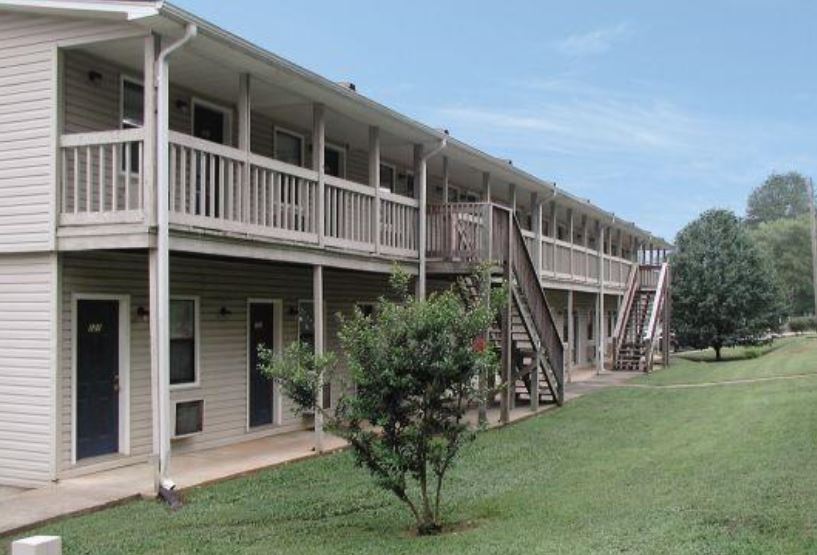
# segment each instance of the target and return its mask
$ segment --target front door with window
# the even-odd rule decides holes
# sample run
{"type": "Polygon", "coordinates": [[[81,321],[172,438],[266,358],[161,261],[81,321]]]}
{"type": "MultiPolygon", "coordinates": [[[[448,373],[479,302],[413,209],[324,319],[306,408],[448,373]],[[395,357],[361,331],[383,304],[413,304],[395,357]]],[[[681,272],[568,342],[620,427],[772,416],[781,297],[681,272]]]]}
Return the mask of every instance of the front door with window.
{"type": "Polygon", "coordinates": [[[270,303],[259,303],[250,303],[249,315],[249,423],[251,427],[271,424],[273,420],[273,382],[262,374],[258,366],[259,362],[258,349],[261,345],[270,350],[274,347],[274,305],[270,303]]]}
{"type": "Polygon", "coordinates": [[[78,459],[118,452],[119,442],[119,302],[115,300],[78,300],[76,319],[76,455],[78,459]]]}

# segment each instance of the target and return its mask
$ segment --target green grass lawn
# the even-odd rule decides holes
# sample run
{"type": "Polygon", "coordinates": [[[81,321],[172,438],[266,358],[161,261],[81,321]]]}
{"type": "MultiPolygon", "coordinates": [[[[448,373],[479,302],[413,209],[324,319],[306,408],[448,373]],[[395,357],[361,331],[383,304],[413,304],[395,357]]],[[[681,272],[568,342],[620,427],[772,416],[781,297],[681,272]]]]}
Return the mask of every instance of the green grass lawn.
{"type": "MultiPolygon", "coordinates": [[[[190,491],[186,507],[175,515],[156,502],[137,502],[46,526],[35,532],[63,535],[66,553],[260,553],[312,554],[463,553],[817,553],[817,377],[803,379],[689,389],[620,388],[601,391],[569,403],[566,407],[503,429],[485,432],[466,452],[447,485],[447,515],[460,529],[442,536],[417,539],[406,532],[412,521],[402,505],[372,486],[365,472],[354,467],[348,454],[337,454],[190,491]]],[[[817,339],[799,337],[757,359],[715,364],[684,362],[644,379],[645,383],[730,378],[817,371],[817,339]]]]}
{"type": "Polygon", "coordinates": [[[671,368],[667,371],[661,371],[639,378],[634,382],[658,385],[728,381],[738,379],[749,379],[800,374],[812,372],[817,373],[817,335],[811,334],[797,337],[789,337],[777,340],[773,344],[766,346],[726,348],[722,351],[722,361],[715,362],[715,355],[712,349],[679,354],[673,357],[671,368]]]}

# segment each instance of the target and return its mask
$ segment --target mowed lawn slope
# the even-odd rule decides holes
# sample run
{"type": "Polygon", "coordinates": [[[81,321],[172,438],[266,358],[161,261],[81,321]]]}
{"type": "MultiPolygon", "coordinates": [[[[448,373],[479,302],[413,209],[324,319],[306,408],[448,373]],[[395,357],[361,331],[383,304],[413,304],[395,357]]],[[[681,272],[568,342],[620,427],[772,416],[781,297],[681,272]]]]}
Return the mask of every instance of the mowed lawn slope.
{"type": "Polygon", "coordinates": [[[407,532],[411,524],[407,511],[389,495],[374,488],[365,472],[354,467],[348,452],[325,457],[188,492],[186,507],[175,515],[156,502],[138,502],[49,525],[35,532],[62,535],[66,553],[212,553],[363,554],[414,553],[817,553],[817,339],[799,337],[755,360],[687,367],[687,362],[644,379],[643,384],[666,382],[673,373],[712,382],[725,370],[732,377],[815,372],[814,377],[746,384],[683,389],[649,388],[616,388],[585,396],[558,410],[500,430],[485,432],[466,452],[446,487],[447,516],[459,528],[440,537],[416,538],[407,532]]]}

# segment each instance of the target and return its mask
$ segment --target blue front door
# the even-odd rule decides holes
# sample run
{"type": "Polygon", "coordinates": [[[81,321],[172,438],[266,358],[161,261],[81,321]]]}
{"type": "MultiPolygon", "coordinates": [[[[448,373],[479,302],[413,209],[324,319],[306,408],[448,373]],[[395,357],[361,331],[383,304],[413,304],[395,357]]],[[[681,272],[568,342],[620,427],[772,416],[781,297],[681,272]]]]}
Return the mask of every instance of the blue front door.
{"type": "Polygon", "coordinates": [[[258,347],[262,345],[271,350],[274,346],[274,305],[270,303],[251,303],[249,310],[249,365],[249,423],[251,427],[271,424],[273,420],[273,384],[259,369],[258,347]]]}
{"type": "Polygon", "coordinates": [[[76,366],[77,372],[76,395],[76,417],[77,429],[76,454],[78,459],[118,452],[119,436],[119,302],[115,300],[78,300],[77,305],[77,317],[76,366]]]}

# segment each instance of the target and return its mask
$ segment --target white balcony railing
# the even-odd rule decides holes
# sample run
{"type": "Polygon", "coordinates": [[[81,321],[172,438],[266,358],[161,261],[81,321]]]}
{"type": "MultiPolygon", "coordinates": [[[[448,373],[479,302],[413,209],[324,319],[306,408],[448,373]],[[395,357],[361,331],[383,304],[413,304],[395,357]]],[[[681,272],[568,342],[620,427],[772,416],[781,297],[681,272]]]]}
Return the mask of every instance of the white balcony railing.
{"type": "MultiPolygon", "coordinates": [[[[418,201],[385,191],[376,192],[374,188],[330,176],[324,179],[323,235],[319,237],[319,182],[317,172],[227,146],[171,131],[169,135],[169,220],[172,225],[313,244],[353,251],[415,257],[418,253],[418,201]],[[380,210],[375,210],[379,196],[380,210]]],[[[145,221],[144,134],[142,129],[63,135],[61,139],[60,225],[74,225],[145,221]]]]}
{"type": "Polygon", "coordinates": [[[59,185],[60,225],[71,225],[139,222],[144,220],[144,133],[142,129],[111,131],[62,135],[60,142],[60,180],[59,185]]]}

